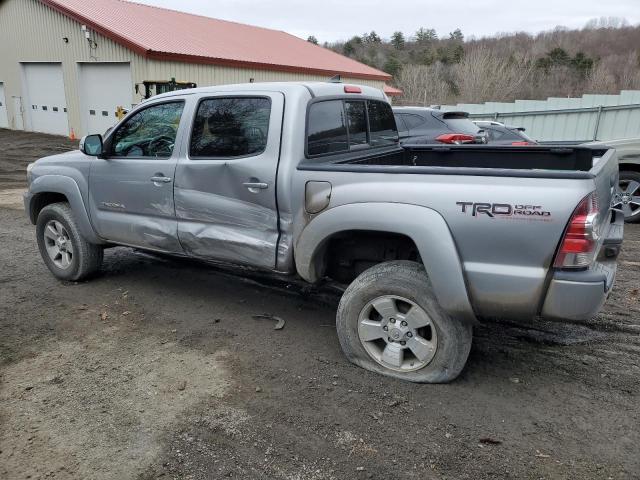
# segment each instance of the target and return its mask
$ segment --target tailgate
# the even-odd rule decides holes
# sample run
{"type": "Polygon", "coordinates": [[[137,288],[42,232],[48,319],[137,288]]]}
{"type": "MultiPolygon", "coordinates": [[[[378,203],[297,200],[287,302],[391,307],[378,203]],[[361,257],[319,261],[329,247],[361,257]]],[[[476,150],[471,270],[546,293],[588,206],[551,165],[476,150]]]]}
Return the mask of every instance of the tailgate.
{"type": "Polygon", "coordinates": [[[601,226],[610,223],[611,213],[611,206],[618,184],[618,164],[616,152],[613,149],[601,150],[594,149],[593,166],[589,172],[594,176],[595,185],[598,201],[598,207],[599,209],[598,222],[601,226]]]}

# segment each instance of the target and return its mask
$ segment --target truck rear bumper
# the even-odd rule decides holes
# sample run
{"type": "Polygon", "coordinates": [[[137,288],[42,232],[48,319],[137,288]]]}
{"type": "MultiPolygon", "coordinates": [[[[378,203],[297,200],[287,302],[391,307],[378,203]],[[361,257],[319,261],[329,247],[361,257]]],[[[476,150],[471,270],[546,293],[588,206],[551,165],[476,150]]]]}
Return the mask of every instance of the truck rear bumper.
{"type": "Polygon", "coordinates": [[[609,231],[602,245],[596,262],[590,269],[583,271],[555,271],[550,283],[543,306],[541,314],[543,318],[580,321],[587,321],[598,313],[606,301],[614,284],[617,267],[616,259],[622,244],[624,219],[622,214],[616,213],[615,221],[610,224],[609,231]]]}
{"type": "Polygon", "coordinates": [[[549,287],[542,311],[542,317],[552,319],[583,321],[588,320],[597,314],[604,304],[611,289],[607,288],[605,280],[593,282],[568,280],[559,278],[553,278],[549,287]]]}

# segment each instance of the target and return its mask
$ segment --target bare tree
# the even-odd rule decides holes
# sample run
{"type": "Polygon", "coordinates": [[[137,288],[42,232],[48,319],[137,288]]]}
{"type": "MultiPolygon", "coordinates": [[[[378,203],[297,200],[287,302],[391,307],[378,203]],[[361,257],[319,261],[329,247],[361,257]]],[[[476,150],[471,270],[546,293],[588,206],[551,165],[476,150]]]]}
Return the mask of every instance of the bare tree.
{"type": "Polygon", "coordinates": [[[397,82],[400,87],[403,91],[403,95],[400,99],[400,103],[413,105],[428,106],[438,103],[444,104],[454,100],[455,96],[450,84],[446,80],[449,74],[446,66],[439,62],[432,65],[409,65],[404,67],[400,73],[397,82]]]}
{"type": "Polygon", "coordinates": [[[455,73],[455,82],[457,87],[459,102],[481,102],[491,100],[497,101],[510,100],[520,92],[523,84],[531,79],[534,67],[532,62],[527,56],[518,58],[498,56],[487,48],[480,46],[467,51],[461,62],[454,67],[455,73]]]}

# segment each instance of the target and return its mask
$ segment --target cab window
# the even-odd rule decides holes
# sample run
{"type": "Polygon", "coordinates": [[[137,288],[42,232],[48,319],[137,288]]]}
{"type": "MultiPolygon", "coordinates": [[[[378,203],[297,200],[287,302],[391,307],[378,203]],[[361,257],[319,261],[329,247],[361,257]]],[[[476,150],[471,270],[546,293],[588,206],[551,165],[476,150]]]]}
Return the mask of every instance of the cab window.
{"type": "Polygon", "coordinates": [[[346,101],[345,106],[349,136],[349,146],[352,147],[360,145],[366,145],[368,142],[367,127],[367,120],[366,105],[364,101],[346,101]]]}
{"type": "Polygon", "coordinates": [[[322,100],[314,103],[310,106],[307,121],[307,156],[314,156],[345,152],[358,149],[392,145],[398,142],[398,132],[392,110],[388,103],[374,100],[322,100]]]}
{"type": "Polygon", "coordinates": [[[391,106],[387,103],[379,101],[367,101],[370,132],[370,143],[372,147],[379,146],[392,145],[398,142],[398,133],[391,106]]]}
{"type": "Polygon", "coordinates": [[[310,107],[308,122],[308,155],[316,155],[347,151],[348,149],[347,125],[342,100],[334,100],[315,103],[310,107]]]}

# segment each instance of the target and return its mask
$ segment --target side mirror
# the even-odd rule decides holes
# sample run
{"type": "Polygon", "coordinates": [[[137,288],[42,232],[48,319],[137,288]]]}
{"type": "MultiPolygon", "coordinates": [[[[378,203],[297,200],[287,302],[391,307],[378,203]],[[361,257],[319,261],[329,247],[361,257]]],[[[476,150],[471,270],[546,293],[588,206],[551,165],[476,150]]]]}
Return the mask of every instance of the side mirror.
{"type": "Polygon", "coordinates": [[[100,156],[103,152],[103,143],[102,136],[98,134],[94,134],[92,135],[88,135],[83,137],[80,142],[79,147],[82,152],[87,155],[94,156],[100,156]]]}

